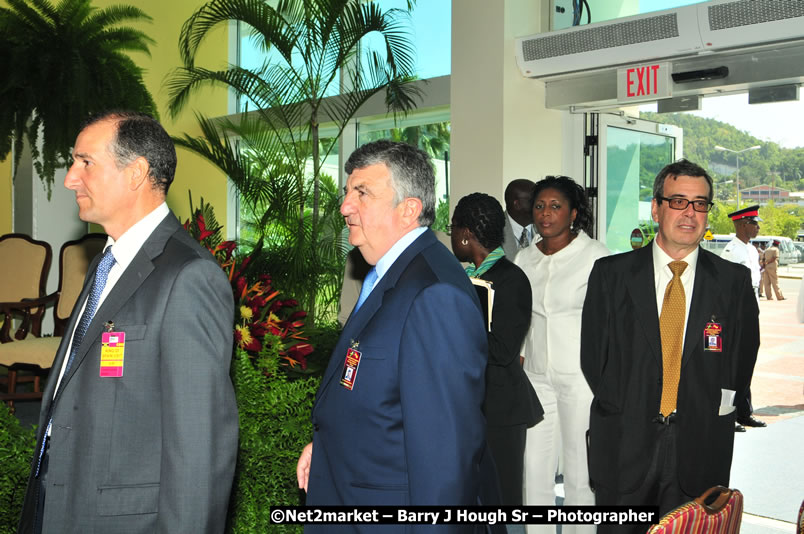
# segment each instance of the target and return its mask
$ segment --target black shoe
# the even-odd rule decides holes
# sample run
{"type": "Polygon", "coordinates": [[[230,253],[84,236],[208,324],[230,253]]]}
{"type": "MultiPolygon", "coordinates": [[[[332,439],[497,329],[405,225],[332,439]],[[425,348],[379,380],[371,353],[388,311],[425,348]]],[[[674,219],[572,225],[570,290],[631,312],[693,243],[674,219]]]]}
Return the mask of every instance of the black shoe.
{"type": "Polygon", "coordinates": [[[768,425],[764,422],[752,416],[748,416],[743,418],[738,418],[737,423],[745,426],[754,427],[765,427],[768,425]]]}
{"type": "Polygon", "coordinates": [[[735,423],[735,432],[746,432],[746,430],[744,426],[739,423],[735,423]]]}

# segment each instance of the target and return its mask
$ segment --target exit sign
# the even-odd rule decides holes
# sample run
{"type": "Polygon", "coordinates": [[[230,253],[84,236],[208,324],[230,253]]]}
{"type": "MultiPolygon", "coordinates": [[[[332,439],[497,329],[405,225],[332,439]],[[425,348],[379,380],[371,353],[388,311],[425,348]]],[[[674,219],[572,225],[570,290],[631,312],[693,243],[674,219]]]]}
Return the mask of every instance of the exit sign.
{"type": "Polygon", "coordinates": [[[669,98],[672,96],[671,86],[670,65],[669,61],[656,63],[625,67],[617,70],[618,103],[625,103],[647,101],[669,98]]]}

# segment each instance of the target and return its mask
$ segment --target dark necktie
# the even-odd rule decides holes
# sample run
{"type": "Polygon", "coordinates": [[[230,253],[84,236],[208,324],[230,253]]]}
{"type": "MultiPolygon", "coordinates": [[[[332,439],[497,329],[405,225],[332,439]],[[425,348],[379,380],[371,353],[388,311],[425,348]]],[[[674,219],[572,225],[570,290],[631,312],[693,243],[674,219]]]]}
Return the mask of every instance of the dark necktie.
{"type": "Polygon", "coordinates": [[[678,389],[680,377],[683,343],[684,327],[686,315],[686,300],[684,288],[680,278],[688,263],[681,261],[674,261],[669,264],[673,277],[666,287],[660,318],[660,327],[663,367],[663,382],[660,411],[663,416],[667,416],[676,409],[678,389]]]}
{"type": "Polygon", "coordinates": [[[529,237],[527,228],[525,227],[523,230],[519,239],[519,248],[526,248],[529,244],[529,242],[528,237],[529,237]]]}
{"type": "MultiPolygon", "coordinates": [[[[109,273],[116,261],[112,253],[112,247],[108,247],[100,261],[97,267],[96,272],[83,313],[75,329],[70,353],[62,376],[62,380],[66,377],[71,367],[85,335],[95,313],[102,293],[105,287],[109,273]]],[[[38,477],[46,442],[52,426],[52,418],[50,418],[42,442],[42,446],[39,453],[35,477],[38,477]]]]}

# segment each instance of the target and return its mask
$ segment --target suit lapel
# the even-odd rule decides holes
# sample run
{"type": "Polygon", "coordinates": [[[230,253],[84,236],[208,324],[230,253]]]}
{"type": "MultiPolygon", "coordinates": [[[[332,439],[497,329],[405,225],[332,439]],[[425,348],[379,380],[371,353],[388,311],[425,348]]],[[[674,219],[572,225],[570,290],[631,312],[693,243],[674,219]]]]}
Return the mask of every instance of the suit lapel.
{"type": "MultiPolygon", "coordinates": [[[[154,269],[152,260],[162,252],[169,237],[175,232],[179,225],[171,211],[150,235],[99,307],[87,329],[86,333],[68,373],[63,377],[56,400],[78,369],[91,348],[102,333],[105,324],[123,307],[154,269]]],[[[88,280],[79,302],[83,303],[92,281],[88,280]]],[[[94,280],[94,271],[91,279],[94,280]]]]}
{"type": "Polygon", "coordinates": [[[427,230],[403,251],[380,280],[357,312],[353,311],[346,323],[336,346],[330,358],[330,362],[321,383],[315,403],[317,405],[333,378],[341,368],[346,352],[353,342],[359,342],[359,336],[381,306],[386,292],[394,288],[400,277],[414,257],[427,247],[433,245],[437,240],[432,231],[427,230]]]}
{"type": "Polygon", "coordinates": [[[632,267],[631,276],[632,283],[627,285],[628,291],[637,309],[636,315],[639,319],[639,324],[655,359],[661,366],[662,360],[658,311],[656,304],[656,298],[652,245],[637,249],[632,267]]]}
{"type": "MultiPolygon", "coordinates": [[[[90,263],[81,293],[77,299],[66,327],[51,368],[51,373],[55,372],[60,374],[64,361],[67,356],[66,352],[74,330],[79,318],[79,313],[88,296],[95,274],[96,267],[100,260],[102,254],[98,254],[90,263]]],[[[43,404],[44,408],[43,413],[47,413],[50,405],[54,400],[55,389],[57,380],[48,380],[43,393],[43,404]]]]}
{"type": "Polygon", "coordinates": [[[705,324],[711,319],[712,315],[713,298],[721,298],[721,292],[713,290],[718,284],[717,276],[714,265],[703,249],[699,249],[699,253],[696,268],[692,299],[685,332],[685,339],[682,360],[682,369],[695,355],[694,347],[701,341],[705,324]]]}

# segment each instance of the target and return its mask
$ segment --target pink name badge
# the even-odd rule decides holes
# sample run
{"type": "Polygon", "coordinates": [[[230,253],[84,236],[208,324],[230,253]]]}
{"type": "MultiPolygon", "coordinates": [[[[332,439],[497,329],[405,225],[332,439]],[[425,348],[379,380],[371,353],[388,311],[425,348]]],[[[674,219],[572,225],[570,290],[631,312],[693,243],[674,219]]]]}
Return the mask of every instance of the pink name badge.
{"type": "Polygon", "coordinates": [[[123,377],[125,332],[104,332],[102,335],[102,341],[100,367],[100,377],[123,377]]]}

